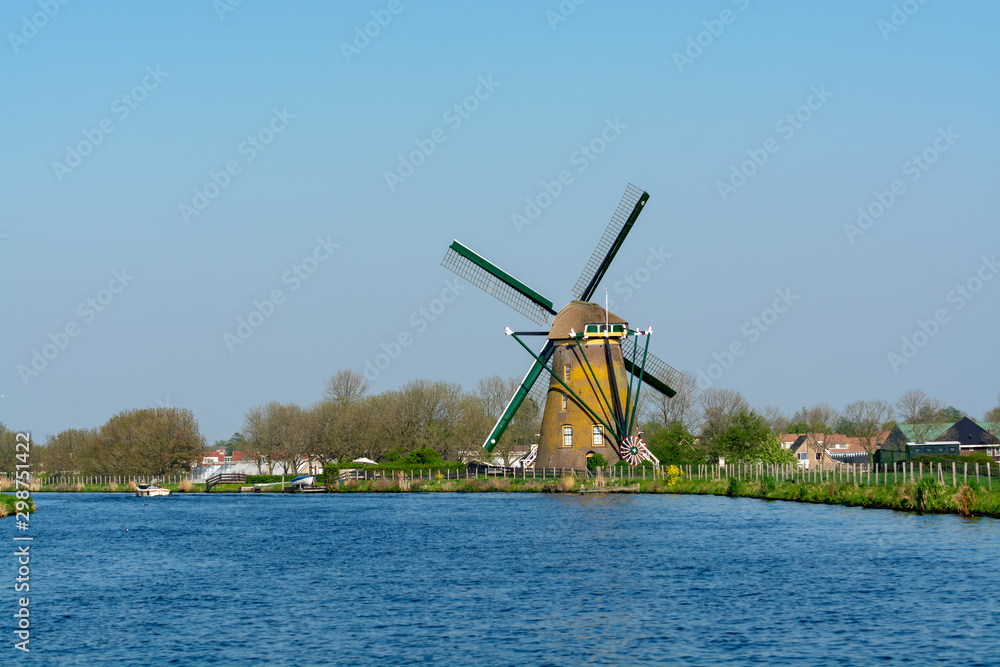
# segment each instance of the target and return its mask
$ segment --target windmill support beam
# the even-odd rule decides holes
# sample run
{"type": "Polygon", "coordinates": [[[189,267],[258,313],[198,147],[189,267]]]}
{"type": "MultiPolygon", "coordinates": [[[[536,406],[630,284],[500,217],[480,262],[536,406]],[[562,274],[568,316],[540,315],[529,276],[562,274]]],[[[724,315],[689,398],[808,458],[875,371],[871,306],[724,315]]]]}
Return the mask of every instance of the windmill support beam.
{"type": "MultiPolygon", "coordinates": [[[[541,364],[543,368],[549,372],[551,376],[557,380],[583,409],[596,421],[602,425],[608,432],[614,433],[616,431],[596,414],[569,386],[562,378],[544,363],[542,362],[541,358],[534,354],[528,346],[513,332],[508,330],[508,334],[515,338],[519,344],[535,358],[537,364],[541,364]]],[[[553,344],[550,341],[549,345],[553,344]]]]}

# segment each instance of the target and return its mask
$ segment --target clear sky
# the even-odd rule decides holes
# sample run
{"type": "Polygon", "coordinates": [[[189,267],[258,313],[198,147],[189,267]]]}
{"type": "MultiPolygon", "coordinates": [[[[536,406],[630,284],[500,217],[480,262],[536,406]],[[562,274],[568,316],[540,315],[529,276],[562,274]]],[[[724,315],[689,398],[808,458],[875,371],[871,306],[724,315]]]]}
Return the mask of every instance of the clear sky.
{"type": "Polygon", "coordinates": [[[165,404],[191,408],[210,442],[238,431],[247,408],[274,400],[307,405],[321,397],[324,380],[341,368],[368,369],[376,392],[419,378],[474,384],[483,375],[522,375],[531,361],[502,328],[534,326],[474,287],[456,286],[440,259],[456,237],[562,307],[629,181],[651,193],[649,203],[604,281],[616,312],[635,326],[654,325],[651,351],[678,369],[704,374],[702,384],[739,389],[753,405],[775,404],[790,413],[805,404],[896,397],[916,387],[979,418],[1000,392],[998,224],[1000,5],[990,2],[851,0],[832,2],[571,2],[434,3],[424,0],[345,2],[71,2],[18,0],[0,4],[0,122],[1,422],[41,438],[67,428],[99,426],[119,410],[165,404]]]}

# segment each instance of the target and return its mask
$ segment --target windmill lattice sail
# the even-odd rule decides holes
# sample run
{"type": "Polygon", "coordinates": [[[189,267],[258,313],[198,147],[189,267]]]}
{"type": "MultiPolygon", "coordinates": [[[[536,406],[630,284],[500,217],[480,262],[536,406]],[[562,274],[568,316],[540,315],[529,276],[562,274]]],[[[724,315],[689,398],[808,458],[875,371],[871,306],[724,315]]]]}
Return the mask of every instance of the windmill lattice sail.
{"type": "Polygon", "coordinates": [[[550,301],[456,240],[449,248],[442,262],[443,266],[530,319],[543,327],[549,323],[550,316],[555,314],[550,301]]]}
{"type": "Polygon", "coordinates": [[[605,232],[575,285],[572,292],[576,299],[587,301],[591,298],[604,273],[641,210],[648,196],[644,191],[629,183],[627,188],[605,232]]]}
{"type": "MultiPolygon", "coordinates": [[[[642,380],[658,391],[672,398],[677,393],[675,388],[681,385],[682,374],[649,352],[645,358],[645,366],[642,372],[642,380]]],[[[621,344],[623,358],[627,370],[635,376],[639,376],[639,369],[642,368],[643,350],[639,348],[636,337],[630,337],[621,344]]]]}

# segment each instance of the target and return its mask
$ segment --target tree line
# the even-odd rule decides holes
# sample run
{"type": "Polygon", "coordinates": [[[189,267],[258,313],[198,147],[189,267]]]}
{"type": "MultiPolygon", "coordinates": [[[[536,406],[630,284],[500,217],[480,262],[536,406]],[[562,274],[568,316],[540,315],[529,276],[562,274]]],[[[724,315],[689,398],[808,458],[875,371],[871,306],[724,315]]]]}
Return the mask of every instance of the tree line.
{"type": "MultiPolygon", "coordinates": [[[[519,378],[486,377],[467,392],[460,384],[416,379],[394,390],[371,395],[368,381],[354,370],[340,370],[326,381],[322,397],[310,406],[275,402],[249,407],[237,432],[229,439],[215,442],[213,448],[244,451],[268,474],[293,472],[308,460],[322,465],[364,457],[379,462],[401,461],[414,451],[433,449],[448,461],[482,456],[481,445],[519,384],[519,378]]],[[[648,447],[664,463],[705,463],[717,461],[778,463],[792,460],[790,452],[782,448],[779,437],[785,433],[805,433],[819,441],[832,432],[858,438],[866,450],[873,454],[879,433],[901,423],[910,424],[919,440],[934,437],[932,424],[953,422],[967,414],[917,389],[907,391],[893,403],[880,399],[854,401],[839,411],[825,402],[802,408],[790,416],[774,406],[753,407],[739,391],[722,388],[699,389],[694,375],[685,374],[677,395],[671,399],[652,391],[643,392],[639,418],[648,447]]],[[[31,461],[50,474],[159,476],[187,472],[198,465],[207,444],[190,409],[158,407],[122,411],[99,428],[66,429],[33,446],[31,461]]],[[[538,438],[542,407],[527,399],[493,452],[507,467],[538,438]]],[[[15,434],[0,422],[0,471],[15,471],[15,434]]],[[[1000,421],[1000,395],[996,406],[984,415],[986,421],[1000,421]]]]}

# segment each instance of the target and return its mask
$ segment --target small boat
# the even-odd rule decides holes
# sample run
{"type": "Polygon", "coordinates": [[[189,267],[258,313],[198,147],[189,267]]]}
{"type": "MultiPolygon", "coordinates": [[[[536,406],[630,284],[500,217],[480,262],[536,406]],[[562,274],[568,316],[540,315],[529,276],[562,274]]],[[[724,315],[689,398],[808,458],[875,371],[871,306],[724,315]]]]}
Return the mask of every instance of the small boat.
{"type": "Polygon", "coordinates": [[[142,497],[168,496],[172,494],[169,489],[152,484],[147,485],[137,485],[135,496],[142,497]]]}
{"type": "Polygon", "coordinates": [[[302,475],[294,478],[288,482],[288,485],[293,486],[312,486],[316,479],[315,475],[302,475]]]}

